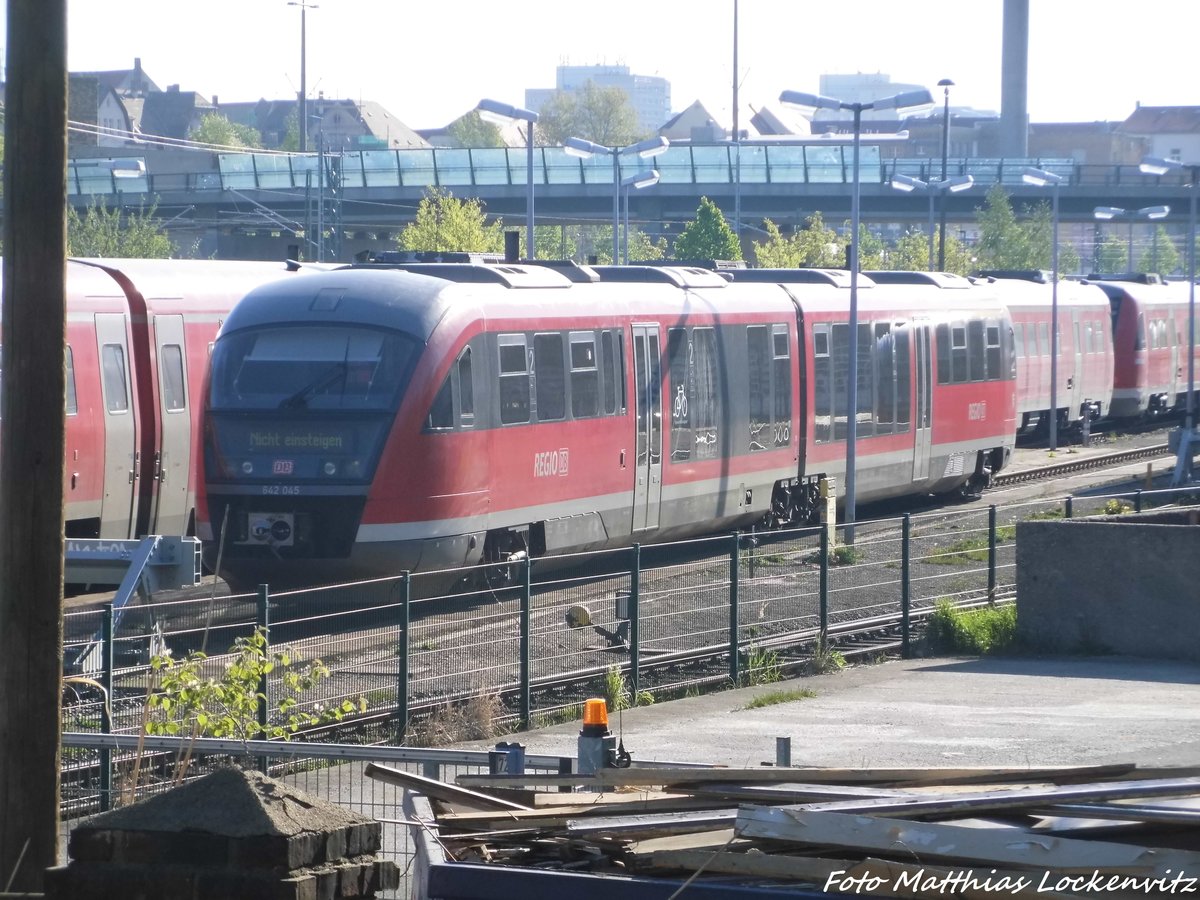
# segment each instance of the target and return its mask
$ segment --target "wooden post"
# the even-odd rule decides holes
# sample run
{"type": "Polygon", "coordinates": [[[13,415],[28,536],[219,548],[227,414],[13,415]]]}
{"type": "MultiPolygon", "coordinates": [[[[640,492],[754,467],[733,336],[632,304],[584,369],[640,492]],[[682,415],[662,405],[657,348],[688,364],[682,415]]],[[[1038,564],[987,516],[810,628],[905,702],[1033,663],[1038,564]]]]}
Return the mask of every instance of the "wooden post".
{"type": "Polygon", "coordinates": [[[62,650],[64,410],[65,389],[66,127],[67,113],[66,0],[8,0],[3,237],[3,307],[4,385],[0,432],[0,645],[0,884],[15,892],[42,890],[44,869],[57,864],[62,650]]]}

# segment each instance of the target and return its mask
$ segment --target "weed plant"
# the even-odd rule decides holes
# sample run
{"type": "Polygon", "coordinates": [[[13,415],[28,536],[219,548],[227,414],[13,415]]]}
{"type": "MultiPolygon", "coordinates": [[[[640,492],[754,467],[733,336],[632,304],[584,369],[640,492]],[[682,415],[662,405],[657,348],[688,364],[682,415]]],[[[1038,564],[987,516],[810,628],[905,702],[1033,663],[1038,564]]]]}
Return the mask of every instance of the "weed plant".
{"type": "Polygon", "coordinates": [[[1015,644],[1016,626],[1016,605],[1012,604],[967,610],[956,609],[947,600],[937,602],[934,613],[927,619],[926,642],[931,652],[973,655],[982,655],[1003,652],[1012,648],[1015,644]]]}

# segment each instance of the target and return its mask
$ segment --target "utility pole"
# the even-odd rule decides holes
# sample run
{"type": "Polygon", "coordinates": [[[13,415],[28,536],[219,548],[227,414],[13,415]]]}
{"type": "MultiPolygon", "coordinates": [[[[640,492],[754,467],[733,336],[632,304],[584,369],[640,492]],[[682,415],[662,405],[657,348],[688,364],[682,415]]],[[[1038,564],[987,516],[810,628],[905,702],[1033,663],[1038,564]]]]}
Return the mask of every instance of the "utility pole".
{"type": "Polygon", "coordinates": [[[6,351],[0,435],[0,480],[4,494],[0,509],[0,889],[14,893],[42,891],[44,870],[57,864],[61,710],[65,417],[67,73],[66,58],[66,0],[8,0],[4,189],[2,339],[6,351]]]}

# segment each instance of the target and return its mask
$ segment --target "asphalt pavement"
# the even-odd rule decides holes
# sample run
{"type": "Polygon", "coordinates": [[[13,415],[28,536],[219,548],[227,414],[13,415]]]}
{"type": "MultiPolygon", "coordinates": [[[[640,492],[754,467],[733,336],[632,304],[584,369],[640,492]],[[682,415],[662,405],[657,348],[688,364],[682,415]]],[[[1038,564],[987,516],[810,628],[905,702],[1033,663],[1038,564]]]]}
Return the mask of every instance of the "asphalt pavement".
{"type": "MultiPolygon", "coordinates": [[[[610,731],[620,736],[634,760],[690,762],[749,767],[776,760],[776,737],[790,737],[792,765],[846,767],[1010,767],[1120,763],[1156,766],[1200,765],[1200,664],[1121,657],[1019,657],[901,660],[845,668],[838,672],[641,707],[610,715],[610,731]],[[748,709],[753,698],[797,689],[809,689],[815,696],[748,709]]],[[[524,745],[529,754],[575,754],[579,724],[566,724],[506,737],[524,745]]]]}

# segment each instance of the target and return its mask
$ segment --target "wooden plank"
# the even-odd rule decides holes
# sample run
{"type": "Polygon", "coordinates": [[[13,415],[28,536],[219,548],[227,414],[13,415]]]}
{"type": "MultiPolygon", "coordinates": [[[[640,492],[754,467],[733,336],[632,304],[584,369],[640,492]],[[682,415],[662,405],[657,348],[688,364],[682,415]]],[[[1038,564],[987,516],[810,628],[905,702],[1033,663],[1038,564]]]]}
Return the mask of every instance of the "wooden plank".
{"type": "Polygon", "coordinates": [[[1200,794],[1200,778],[1105,782],[1045,788],[1017,788],[929,797],[918,796],[846,800],[801,805],[808,811],[866,813],[877,816],[931,816],[972,812],[1052,806],[1071,801],[1100,801],[1130,798],[1185,796],[1200,794]]]}
{"type": "Polygon", "coordinates": [[[711,831],[670,835],[634,841],[628,847],[628,853],[637,861],[647,861],[655,852],[681,850],[705,850],[710,851],[730,845],[745,844],[746,842],[737,841],[734,828],[724,828],[711,831]]]}
{"type": "Polygon", "coordinates": [[[729,809],[654,815],[632,816],[618,816],[568,820],[566,826],[568,834],[573,837],[591,837],[599,835],[619,836],[627,839],[637,835],[647,837],[694,831],[707,831],[731,827],[737,819],[738,811],[734,807],[729,809]]]}
{"type": "Polygon", "coordinates": [[[723,798],[732,801],[741,800],[766,803],[795,803],[810,801],[861,798],[869,799],[913,797],[914,791],[875,787],[795,783],[775,785],[742,785],[731,782],[718,782],[709,784],[675,786],[676,791],[698,797],[723,798]]]}
{"type": "MultiPolygon", "coordinates": [[[[717,808],[730,808],[730,803],[706,798],[678,797],[665,797],[631,803],[582,805],[551,807],[538,807],[526,810],[482,811],[473,810],[439,815],[439,822],[445,826],[472,827],[498,822],[518,822],[525,824],[537,821],[543,821],[548,824],[555,821],[564,826],[568,819],[595,817],[627,816],[643,812],[661,812],[690,811],[717,808]]],[[[567,798],[573,795],[559,795],[567,798]]]]}
{"type": "Polygon", "coordinates": [[[1200,853],[1154,848],[1108,842],[1075,840],[1027,833],[996,832],[947,824],[876,818],[870,816],[774,807],[741,807],[734,826],[739,836],[772,839],[807,845],[840,847],[859,851],[895,853],[899,846],[926,859],[1022,866],[1051,870],[1069,869],[1085,871],[1135,867],[1144,868],[1147,874],[1163,876],[1170,872],[1200,871],[1200,853]]]}
{"type": "Polygon", "coordinates": [[[363,772],[370,778],[416,791],[435,799],[476,806],[477,808],[490,809],[524,810],[529,808],[512,802],[472,791],[455,785],[372,763],[368,763],[363,772]]]}
{"type": "Polygon", "coordinates": [[[778,767],[731,768],[723,767],[636,767],[625,769],[601,769],[596,774],[500,776],[486,775],[460,775],[456,780],[459,785],[486,785],[501,787],[596,785],[607,787],[650,785],[681,785],[717,782],[834,784],[853,785],[886,784],[908,787],[912,785],[1027,782],[1034,781],[1095,780],[1120,777],[1136,770],[1133,764],[1041,768],[900,768],[862,769],[807,767],[782,768],[778,767]]]}

